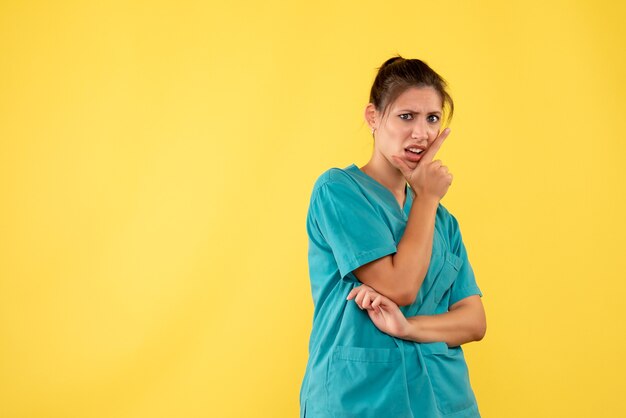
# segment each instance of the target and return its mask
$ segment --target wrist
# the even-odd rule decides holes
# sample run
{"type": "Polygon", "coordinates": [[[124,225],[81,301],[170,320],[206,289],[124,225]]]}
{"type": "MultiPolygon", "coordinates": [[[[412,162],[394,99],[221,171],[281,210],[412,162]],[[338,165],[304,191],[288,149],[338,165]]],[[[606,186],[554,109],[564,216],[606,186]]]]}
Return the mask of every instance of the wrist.
{"type": "Polygon", "coordinates": [[[419,316],[412,316],[407,319],[407,325],[404,334],[403,339],[411,341],[420,342],[420,332],[422,324],[419,316]]]}
{"type": "Polygon", "coordinates": [[[435,196],[424,194],[414,194],[414,198],[413,202],[412,207],[415,206],[436,211],[440,201],[440,199],[435,196]]]}
{"type": "Polygon", "coordinates": [[[401,338],[407,340],[419,342],[420,325],[419,316],[414,316],[412,317],[408,317],[406,325],[403,334],[401,338]]]}

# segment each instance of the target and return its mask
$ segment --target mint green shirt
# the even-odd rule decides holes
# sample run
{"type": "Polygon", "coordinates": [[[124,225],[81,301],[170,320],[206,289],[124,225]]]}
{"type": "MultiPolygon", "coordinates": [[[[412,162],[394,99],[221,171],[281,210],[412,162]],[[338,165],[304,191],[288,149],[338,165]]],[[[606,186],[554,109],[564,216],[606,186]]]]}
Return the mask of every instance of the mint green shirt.
{"type": "MultiPolygon", "coordinates": [[[[463,352],[461,346],[450,347],[444,342],[419,343],[393,337],[378,330],[364,310],[359,309],[354,300],[345,300],[350,290],[361,284],[353,273],[356,268],[384,256],[395,253],[405,229],[413,199],[411,189],[407,183],[405,204],[402,209],[390,190],[352,164],[344,169],[332,168],[321,174],[314,184],[306,221],[310,283],[314,305],[313,323],[309,344],[309,356],[300,391],[300,417],[409,418],[480,417],[463,352]]],[[[456,218],[440,202],[436,214],[432,254],[427,274],[413,304],[399,308],[407,316],[437,314],[447,312],[450,306],[462,299],[475,294],[482,296],[469,261],[456,218]]]]}

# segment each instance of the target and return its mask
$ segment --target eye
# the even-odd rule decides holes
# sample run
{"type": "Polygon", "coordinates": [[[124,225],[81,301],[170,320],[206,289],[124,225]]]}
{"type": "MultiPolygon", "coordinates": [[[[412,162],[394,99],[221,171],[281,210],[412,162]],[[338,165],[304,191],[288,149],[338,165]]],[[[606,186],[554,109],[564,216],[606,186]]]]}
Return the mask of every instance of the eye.
{"type": "Polygon", "coordinates": [[[412,118],[412,114],[410,113],[407,113],[399,115],[400,118],[404,120],[411,120],[412,118]],[[402,116],[410,116],[410,118],[405,118],[402,116]]]}
{"type": "Polygon", "coordinates": [[[435,115],[429,115],[427,118],[428,121],[432,123],[435,123],[439,121],[439,116],[435,115]]]}

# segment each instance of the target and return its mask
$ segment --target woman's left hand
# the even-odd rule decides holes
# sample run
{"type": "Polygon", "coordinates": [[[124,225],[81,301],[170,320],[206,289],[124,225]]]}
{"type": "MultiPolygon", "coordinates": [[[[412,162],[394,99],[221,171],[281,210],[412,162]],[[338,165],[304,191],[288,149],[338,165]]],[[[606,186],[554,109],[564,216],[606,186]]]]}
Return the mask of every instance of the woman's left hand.
{"type": "Polygon", "coordinates": [[[363,284],[351,290],[347,297],[347,300],[354,299],[360,309],[366,309],[369,316],[373,323],[380,331],[399,338],[404,338],[408,330],[409,324],[403,313],[399,309],[398,305],[383,295],[377,292],[372,288],[363,284]]]}

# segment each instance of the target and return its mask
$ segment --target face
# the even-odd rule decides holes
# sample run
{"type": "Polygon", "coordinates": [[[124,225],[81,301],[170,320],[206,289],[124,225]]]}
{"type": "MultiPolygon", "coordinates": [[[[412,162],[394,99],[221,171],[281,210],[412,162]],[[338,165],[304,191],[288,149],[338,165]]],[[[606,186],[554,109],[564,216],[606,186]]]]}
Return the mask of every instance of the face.
{"type": "Polygon", "coordinates": [[[411,153],[407,149],[413,147],[428,149],[438,135],[441,127],[442,107],[442,99],[435,89],[431,87],[411,87],[398,96],[396,100],[390,105],[384,119],[381,119],[382,115],[374,108],[373,104],[369,104],[366,113],[371,126],[375,128],[375,151],[385,158],[390,164],[399,169],[390,155],[396,155],[402,158],[410,168],[417,167],[419,156],[411,153]]]}

